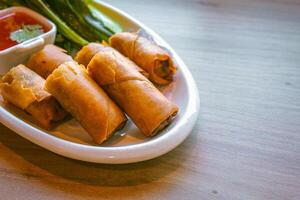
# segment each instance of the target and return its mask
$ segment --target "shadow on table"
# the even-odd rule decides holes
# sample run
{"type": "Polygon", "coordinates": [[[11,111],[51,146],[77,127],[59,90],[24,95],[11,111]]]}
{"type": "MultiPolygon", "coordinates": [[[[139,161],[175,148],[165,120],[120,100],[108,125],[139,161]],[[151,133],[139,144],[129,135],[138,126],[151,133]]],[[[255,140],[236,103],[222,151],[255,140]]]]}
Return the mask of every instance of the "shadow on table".
{"type": "MultiPolygon", "coordinates": [[[[162,178],[175,171],[183,165],[188,157],[192,147],[196,135],[192,135],[181,145],[167,154],[158,158],[147,161],[137,163],[116,165],[100,164],[89,163],[70,159],[57,155],[27,141],[2,125],[0,125],[1,132],[0,137],[0,143],[14,152],[23,159],[17,160],[11,160],[9,155],[3,157],[0,159],[5,159],[15,168],[20,171],[22,171],[22,176],[39,180],[48,185],[52,185],[57,188],[56,183],[66,182],[70,185],[70,182],[87,185],[96,186],[107,186],[111,187],[126,186],[133,186],[148,183],[162,178]],[[29,164],[24,162],[24,160],[29,162],[36,167],[37,167],[43,170],[28,170],[29,172],[23,172],[25,170],[16,165],[20,162],[22,166],[29,164]]],[[[77,191],[78,193],[82,193],[82,191],[77,191]]]]}

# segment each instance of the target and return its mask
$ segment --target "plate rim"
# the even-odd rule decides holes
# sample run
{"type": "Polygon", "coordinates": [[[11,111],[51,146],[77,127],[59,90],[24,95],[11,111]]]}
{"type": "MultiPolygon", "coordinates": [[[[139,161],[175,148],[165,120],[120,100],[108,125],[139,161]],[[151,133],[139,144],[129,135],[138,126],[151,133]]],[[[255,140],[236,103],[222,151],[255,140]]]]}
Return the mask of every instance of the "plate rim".
{"type": "Polygon", "coordinates": [[[93,146],[71,142],[47,133],[25,122],[4,109],[1,105],[0,108],[0,119],[1,123],[19,135],[35,144],[59,155],[77,160],[96,163],[111,164],[118,164],[133,163],[152,159],[162,155],[170,151],[175,148],[184,141],[190,133],[196,122],[199,113],[200,103],[199,93],[195,81],[187,67],[182,60],[168,43],[161,38],[158,34],[139,21],[123,11],[107,3],[98,0],[94,2],[120,15],[143,29],[147,32],[156,40],[170,50],[178,64],[187,85],[188,100],[185,113],[181,117],[175,126],[166,133],[152,140],[148,140],[146,143],[142,143],[125,146],[109,147],[93,146]]]}

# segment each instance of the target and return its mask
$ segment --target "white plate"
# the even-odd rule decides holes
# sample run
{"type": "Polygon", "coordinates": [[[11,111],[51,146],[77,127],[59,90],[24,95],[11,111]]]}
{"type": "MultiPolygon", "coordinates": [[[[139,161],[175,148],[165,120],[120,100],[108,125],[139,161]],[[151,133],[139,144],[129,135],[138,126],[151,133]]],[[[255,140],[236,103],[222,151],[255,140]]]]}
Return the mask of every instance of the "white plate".
{"type": "Polygon", "coordinates": [[[103,2],[97,1],[97,7],[113,19],[119,22],[125,30],[137,30],[141,28],[147,32],[158,44],[169,49],[178,65],[179,69],[174,82],[163,89],[163,93],[170,99],[178,105],[180,110],[174,121],[164,130],[156,136],[152,138],[147,138],[143,136],[130,120],[126,127],[102,145],[95,145],[89,136],[74,119],[66,122],[59,126],[53,131],[49,132],[45,131],[34,124],[32,118],[20,110],[12,106],[6,106],[0,99],[0,120],[3,124],[17,133],[21,136],[42,147],[63,156],[79,160],[98,163],[131,163],[151,159],[167,153],[181,143],[188,135],[192,129],[196,121],[199,109],[199,100],[198,91],[192,76],[188,69],[181,59],[165,41],[154,32],[144,25],[127,14],[103,2]]]}

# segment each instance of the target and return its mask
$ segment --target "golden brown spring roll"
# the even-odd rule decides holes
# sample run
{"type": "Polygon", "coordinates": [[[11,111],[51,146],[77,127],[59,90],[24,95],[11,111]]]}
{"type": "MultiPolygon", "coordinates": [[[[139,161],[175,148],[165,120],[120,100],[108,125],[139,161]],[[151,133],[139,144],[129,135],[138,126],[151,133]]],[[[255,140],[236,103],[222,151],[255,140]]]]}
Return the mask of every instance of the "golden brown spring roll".
{"type": "Polygon", "coordinates": [[[52,72],[55,69],[61,64],[68,61],[73,61],[72,57],[64,53],[67,51],[51,44],[50,45],[46,45],[42,50],[32,55],[27,63],[27,66],[41,76],[46,79],[52,72]]]}
{"type": "Polygon", "coordinates": [[[96,143],[100,144],[111,136],[114,132],[123,127],[126,121],[126,117],[120,109],[106,94],[96,83],[95,81],[90,78],[85,68],[75,62],[66,62],[53,71],[51,75],[46,80],[45,89],[53,95],[68,112],[70,112],[73,117],[76,118],[92,137],[96,143]]]}
{"type": "Polygon", "coordinates": [[[28,68],[23,65],[18,65],[5,74],[2,78],[0,85],[1,93],[4,100],[26,111],[34,117],[44,129],[51,129],[55,123],[63,119],[67,115],[66,111],[62,108],[52,95],[45,91],[44,88],[45,80],[37,74],[28,68]]]}
{"type": "Polygon", "coordinates": [[[122,55],[111,47],[101,45],[102,50],[97,53],[88,64],[88,71],[90,75],[99,85],[105,89],[112,99],[116,101],[119,105],[129,116],[145,136],[152,136],[165,127],[173,117],[177,114],[178,110],[177,106],[170,101],[145,77],[141,74],[133,67],[134,63],[122,55]]]}
{"type": "Polygon", "coordinates": [[[154,83],[163,85],[171,82],[176,71],[176,68],[174,64],[170,55],[164,50],[160,47],[149,40],[145,38],[140,36],[136,33],[123,32],[121,33],[117,33],[109,38],[109,42],[110,46],[111,46],[136,63],[140,67],[149,73],[149,79],[154,83]]]}
{"type": "MultiPolygon", "coordinates": [[[[101,43],[89,43],[89,44],[85,46],[79,51],[75,57],[75,60],[81,64],[85,66],[86,66],[90,63],[89,62],[97,52],[101,51],[102,47],[103,46],[99,44],[101,43]]],[[[136,68],[138,71],[146,77],[149,77],[149,73],[148,73],[141,68],[136,65],[132,65],[132,67],[136,68]]]]}

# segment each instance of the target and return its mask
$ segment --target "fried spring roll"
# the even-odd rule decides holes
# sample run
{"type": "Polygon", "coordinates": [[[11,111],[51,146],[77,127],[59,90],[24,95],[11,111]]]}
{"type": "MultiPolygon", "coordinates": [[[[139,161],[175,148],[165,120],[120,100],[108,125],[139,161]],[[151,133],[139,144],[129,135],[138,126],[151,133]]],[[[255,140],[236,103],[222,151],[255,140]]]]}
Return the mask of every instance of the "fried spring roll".
{"type": "Polygon", "coordinates": [[[76,118],[92,137],[96,143],[100,144],[111,136],[116,131],[123,127],[126,121],[126,117],[116,104],[111,100],[101,88],[97,85],[95,81],[90,78],[85,68],[81,65],[79,65],[75,62],[66,62],[53,71],[51,75],[46,80],[45,89],[54,96],[67,111],[71,113],[74,118],[76,118]]]}
{"type": "Polygon", "coordinates": [[[50,93],[46,92],[44,89],[45,80],[37,74],[28,68],[23,65],[18,65],[5,74],[2,78],[0,85],[1,93],[4,100],[26,111],[33,116],[36,120],[43,128],[47,129],[51,129],[55,123],[64,118],[68,114],[59,104],[50,93]]]}
{"type": "MultiPolygon", "coordinates": [[[[89,44],[83,47],[77,54],[75,58],[76,61],[85,66],[86,66],[90,63],[89,62],[93,57],[96,54],[102,49],[102,45],[99,44],[101,43],[89,43],[89,44]]],[[[146,77],[149,77],[149,74],[141,68],[136,65],[132,64],[134,65],[130,65],[133,67],[146,77]]]]}
{"type": "Polygon", "coordinates": [[[109,42],[110,46],[116,49],[134,62],[140,67],[144,70],[149,73],[149,79],[154,83],[163,85],[171,82],[176,71],[176,68],[174,64],[170,55],[164,50],[160,47],[149,40],[145,38],[140,36],[136,33],[122,32],[123,33],[118,33],[110,37],[109,42]]]}
{"type": "Polygon", "coordinates": [[[27,63],[27,66],[41,76],[46,79],[52,72],[55,69],[61,64],[68,61],[73,61],[72,57],[64,53],[67,51],[51,44],[50,45],[46,45],[42,50],[32,55],[27,63]]]}
{"type": "Polygon", "coordinates": [[[135,64],[115,50],[113,48],[101,45],[102,50],[97,53],[88,64],[88,71],[90,75],[99,85],[105,89],[112,99],[116,101],[119,105],[129,116],[145,136],[153,136],[166,126],[173,117],[177,114],[178,110],[177,106],[170,101],[145,77],[141,74],[132,66],[135,64]]]}

